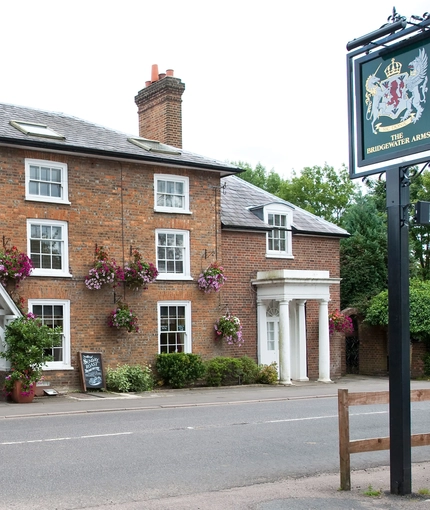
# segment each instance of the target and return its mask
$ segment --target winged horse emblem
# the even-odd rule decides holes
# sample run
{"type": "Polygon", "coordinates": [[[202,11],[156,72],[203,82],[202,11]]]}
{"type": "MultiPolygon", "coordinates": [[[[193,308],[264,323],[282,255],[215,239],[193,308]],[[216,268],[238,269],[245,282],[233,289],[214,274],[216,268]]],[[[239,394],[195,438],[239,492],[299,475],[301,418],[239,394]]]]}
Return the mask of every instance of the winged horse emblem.
{"type": "Polygon", "coordinates": [[[410,123],[415,123],[421,118],[424,108],[422,104],[426,102],[427,85],[428,79],[427,75],[428,59],[425,49],[421,48],[416,58],[408,64],[409,72],[401,72],[402,65],[393,58],[384,71],[387,78],[381,80],[377,75],[381,64],[375,72],[366,79],[366,86],[365,103],[367,107],[366,114],[366,120],[371,121],[372,131],[376,134],[381,131],[391,131],[401,128],[410,123]],[[384,125],[382,117],[393,119],[400,119],[398,123],[390,125],[384,125]]]}

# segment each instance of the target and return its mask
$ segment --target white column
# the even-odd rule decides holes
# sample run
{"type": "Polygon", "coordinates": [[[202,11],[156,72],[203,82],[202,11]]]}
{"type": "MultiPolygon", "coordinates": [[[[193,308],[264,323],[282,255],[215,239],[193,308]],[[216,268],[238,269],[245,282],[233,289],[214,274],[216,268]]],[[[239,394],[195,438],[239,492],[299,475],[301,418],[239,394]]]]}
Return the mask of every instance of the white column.
{"type": "Polygon", "coordinates": [[[298,378],[299,381],[308,381],[307,372],[307,359],[306,336],[306,329],[305,306],[306,300],[297,300],[298,316],[298,371],[299,369],[298,378]]]}
{"type": "Polygon", "coordinates": [[[289,300],[280,301],[279,320],[279,366],[280,384],[291,384],[291,359],[290,332],[289,309],[289,300]]]}
{"type": "Polygon", "coordinates": [[[258,364],[263,364],[263,355],[264,349],[267,349],[267,338],[266,315],[266,307],[262,300],[257,300],[257,332],[258,338],[257,342],[258,364]]]}
{"type": "Polygon", "coordinates": [[[329,331],[328,306],[328,300],[321,300],[319,306],[319,380],[321,382],[332,382],[330,378],[330,354],[329,331]]]}

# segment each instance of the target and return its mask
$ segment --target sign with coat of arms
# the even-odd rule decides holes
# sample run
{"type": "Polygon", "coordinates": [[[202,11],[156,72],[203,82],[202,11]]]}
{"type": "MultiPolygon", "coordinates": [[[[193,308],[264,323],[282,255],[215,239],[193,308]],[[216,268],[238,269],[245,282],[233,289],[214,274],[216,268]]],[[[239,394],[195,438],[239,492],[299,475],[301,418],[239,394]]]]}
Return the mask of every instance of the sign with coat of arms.
{"type": "Polygon", "coordinates": [[[408,161],[413,159],[412,155],[430,151],[430,110],[429,75],[430,39],[426,32],[425,34],[386,48],[382,48],[359,59],[354,62],[354,78],[355,111],[350,116],[350,128],[355,136],[356,166],[364,168],[375,163],[388,162],[392,164],[407,156],[408,161]]]}

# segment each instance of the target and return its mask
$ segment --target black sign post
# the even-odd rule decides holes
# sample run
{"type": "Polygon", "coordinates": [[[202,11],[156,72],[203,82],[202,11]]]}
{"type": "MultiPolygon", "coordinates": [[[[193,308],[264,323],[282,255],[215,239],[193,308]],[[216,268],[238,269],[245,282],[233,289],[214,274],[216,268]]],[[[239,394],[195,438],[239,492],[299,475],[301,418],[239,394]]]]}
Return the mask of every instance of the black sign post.
{"type": "Polygon", "coordinates": [[[407,170],[399,169],[387,172],[386,179],[386,193],[388,224],[388,286],[389,314],[388,327],[389,349],[390,451],[390,490],[392,494],[404,495],[411,493],[411,421],[410,398],[410,346],[409,323],[409,230],[408,225],[409,217],[409,180],[407,170]]]}
{"type": "Polygon", "coordinates": [[[105,387],[104,371],[103,370],[102,353],[98,352],[78,352],[79,363],[81,370],[81,376],[83,388],[83,392],[89,389],[101,389],[105,387]]]}
{"type": "MultiPolygon", "coordinates": [[[[409,22],[394,9],[385,25],[378,30],[353,40],[347,43],[348,117],[350,148],[350,177],[354,178],[386,173],[388,231],[388,291],[389,309],[388,316],[390,421],[390,461],[391,493],[402,495],[411,494],[411,433],[410,378],[409,289],[409,241],[408,236],[409,210],[409,185],[408,168],[414,165],[430,162],[430,118],[429,114],[430,52],[430,17],[426,12],[422,17],[413,16],[409,22]]],[[[417,216],[430,222],[430,209],[424,204],[417,209],[417,216]]]]}

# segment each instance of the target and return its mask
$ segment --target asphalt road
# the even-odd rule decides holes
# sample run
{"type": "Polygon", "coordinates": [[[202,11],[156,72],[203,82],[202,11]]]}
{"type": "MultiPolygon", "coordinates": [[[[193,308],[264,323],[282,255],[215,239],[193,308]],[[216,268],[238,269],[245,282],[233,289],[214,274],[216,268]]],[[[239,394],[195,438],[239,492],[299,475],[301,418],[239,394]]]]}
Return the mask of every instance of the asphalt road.
{"type": "MultiPolygon", "coordinates": [[[[2,460],[0,510],[120,508],[146,508],[159,502],[154,508],[176,508],[175,499],[203,495],[214,497],[222,491],[236,491],[242,488],[257,487],[267,490],[267,484],[283,483],[288,479],[324,473],[338,478],[339,462],[338,457],[337,398],[303,399],[298,400],[238,403],[225,405],[134,410],[111,413],[82,414],[10,419],[0,421],[0,456],[2,460]]],[[[351,439],[388,435],[388,406],[367,406],[351,410],[351,439]]],[[[389,452],[374,452],[352,456],[353,470],[389,463],[389,452]]],[[[428,431],[429,401],[413,405],[413,433],[428,431]]],[[[413,462],[426,461],[430,457],[429,447],[413,448],[413,462]]],[[[327,508],[345,508],[332,501],[327,508]]],[[[303,506],[296,509],[315,508],[304,500],[303,506]]],[[[201,506],[186,506],[181,508],[205,508],[204,499],[201,506]]]]}

